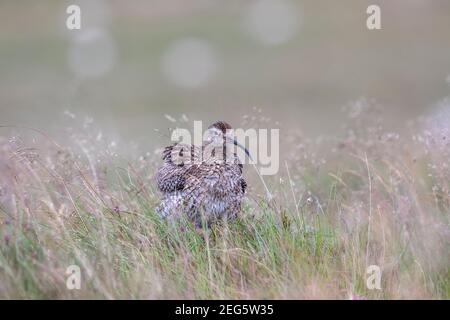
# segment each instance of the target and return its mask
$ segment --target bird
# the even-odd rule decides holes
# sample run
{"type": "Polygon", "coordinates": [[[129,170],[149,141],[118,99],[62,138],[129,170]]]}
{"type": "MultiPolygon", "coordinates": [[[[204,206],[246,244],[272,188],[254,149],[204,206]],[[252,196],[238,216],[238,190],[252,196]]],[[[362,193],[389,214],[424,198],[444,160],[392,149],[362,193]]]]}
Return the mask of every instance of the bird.
{"type": "Polygon", "coordinates": [[[198,227],[207,226],[219,221],[235,219],[241,210],[241,204],[247,189],[247,183],[243,176],[243,165],[236,154],[235,146],[243,149],[246,155],[250,157],[249,151],[234,137],[231,125],[224,121],[217,121],[208,127],[201,146],[178,143],[165,147],[162,153],[163,163],[156,173],[155,178],[157,187],[162,194],[160,202],[156,209],[157,214],[163,218],[172,220],[184,217],[191,221],[198,227]]]}

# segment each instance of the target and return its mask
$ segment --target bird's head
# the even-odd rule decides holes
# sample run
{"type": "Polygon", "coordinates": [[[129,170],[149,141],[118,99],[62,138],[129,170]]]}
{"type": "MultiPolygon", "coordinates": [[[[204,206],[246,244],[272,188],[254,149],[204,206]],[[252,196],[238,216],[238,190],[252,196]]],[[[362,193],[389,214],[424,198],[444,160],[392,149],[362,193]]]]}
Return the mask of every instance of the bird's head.
{"type": "Polygon", "coordinates": [[[210,125],[206,133],[206,142],[218,147],[222,146],[226,147],[226,144],[230,144],[235,145],[244,150],[244,151],[249,158],[251,158],[250,154],[247,148],[238,142],[234,134],[232,127],[226,122],[222,121],[218,121],[210,125]]]}

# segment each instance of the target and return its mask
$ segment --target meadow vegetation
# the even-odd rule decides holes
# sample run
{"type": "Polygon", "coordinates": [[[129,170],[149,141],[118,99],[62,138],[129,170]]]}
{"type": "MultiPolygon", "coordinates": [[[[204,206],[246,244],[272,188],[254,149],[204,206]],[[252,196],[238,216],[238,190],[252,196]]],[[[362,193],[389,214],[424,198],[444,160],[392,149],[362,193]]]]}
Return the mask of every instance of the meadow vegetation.
{"type": "MultiPolygon", "coordinates": [[[[159,197],[152,177],[161,160],[158,151],[148,152],[109,141],[92,122],[75,125],[59,137],[50,137],[43,132],[22,128],[1,128],[0,138],[0,298],[167,299],[210,299],[313,299],[450,299],[450,233],[449,224],[450,202],[450,137],[428,129],[427,118],[411,122],[403,132],[389,132],[383,128],[382,112],[376,104],[362,100],[347,106],[348,121],[338,136],[307,139],[296,129],[280,129],[282,139],[279,174],[264,178],[273,198],[267,199],[258,176],[249,165],[244,168],[250,185],[240,218],[204,229],[196,229],[187,220],[169,224],[154,213],[159,197]],[[71,265],[81,266],[82,285],[80,290],[67,290],[65,269],[71,265]],[[382,270],[381,290],[369,290],[366,286],[366,267],[377,264],[382,270]]],[[[258,113],[243,117],[242,127],[276,127],[274,122],[258,113]]]]}

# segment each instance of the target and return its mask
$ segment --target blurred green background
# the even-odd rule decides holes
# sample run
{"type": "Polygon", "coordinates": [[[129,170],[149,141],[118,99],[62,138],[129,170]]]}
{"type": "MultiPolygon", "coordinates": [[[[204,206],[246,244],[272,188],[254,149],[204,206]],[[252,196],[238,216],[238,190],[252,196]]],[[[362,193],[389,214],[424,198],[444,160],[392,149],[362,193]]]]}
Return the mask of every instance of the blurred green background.
{"type": "Polygon", "coordinates": [[[332,134],[340,128],[344,115],[341,107],[360,97],[374,98],[386,108],[390,127],[400,128],[410,119],[432,112],[435,103],[448,95],[450,90],[450,0],[394,0],[379,1],[345,0],[280,1],[274,0],[169,0],[96,1],[0,0],[0,125],[26,125],[57,134],[66,123],[62,119],[73,114],[79,117],[92,116],[104,132],[151,146],[159,142],[154,128],[164,129],[172,125],[163,114],[179,118],[183,113],[192,119],[210,121],[224,118],[237,126],[245,114],[251,113],[254,106],[262,108],[263,114],[279,121],[282,127],[300,127],[307,135],[332,134]],[[366,9],[371,3],[381,6],[382,30],[370,31],[366,28],[366,9]],[[82,30],[66,29],[66,7],[74,3],[81,7],[82,30]]]}

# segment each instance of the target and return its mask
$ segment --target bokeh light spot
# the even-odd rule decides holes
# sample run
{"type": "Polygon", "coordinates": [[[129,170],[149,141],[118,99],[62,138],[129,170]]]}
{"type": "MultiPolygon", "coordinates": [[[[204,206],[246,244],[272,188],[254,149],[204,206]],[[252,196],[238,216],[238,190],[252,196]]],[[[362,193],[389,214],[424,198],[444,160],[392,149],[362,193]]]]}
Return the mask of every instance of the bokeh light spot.
{"type": "Polygon", "coordinates": [[[193,38],[186,38],[177,41],[170,46],[163,57],[162,62],[162,66],[163,72],[169,81],[176,86],[188,88],[197,88],[207,84],[217,70],[218,62],[216,57],[210,45],[205,41],[193,38]]]}
{"type": "Polygon", "coordinates": [[[111,37],[107,33],[100,29],[83,29],[75,35],[70,47],[68,59],[71,70],[78,76],[83,77],[98,77],[106,74],[114,67],[116,55],[116,51],[114,43],[111,37]]]}
{"type": "Polygon", "coordinates": [[[432,112],[429,122],[427,130],[438,144],[444,146],[449,146],[450,136],[450,97],[448,97],[437,103],[434,112],[432,112]]]}
{"type": "Polygon", "coordinates": [[[244,27],[253,38],[265,45],[278,45],[286,42],[292,39],[298,30],[300,23],[300,13],[297,7],[291,3],[283,0],[259,0],[249,7],[244,17],[244,27]]]}

